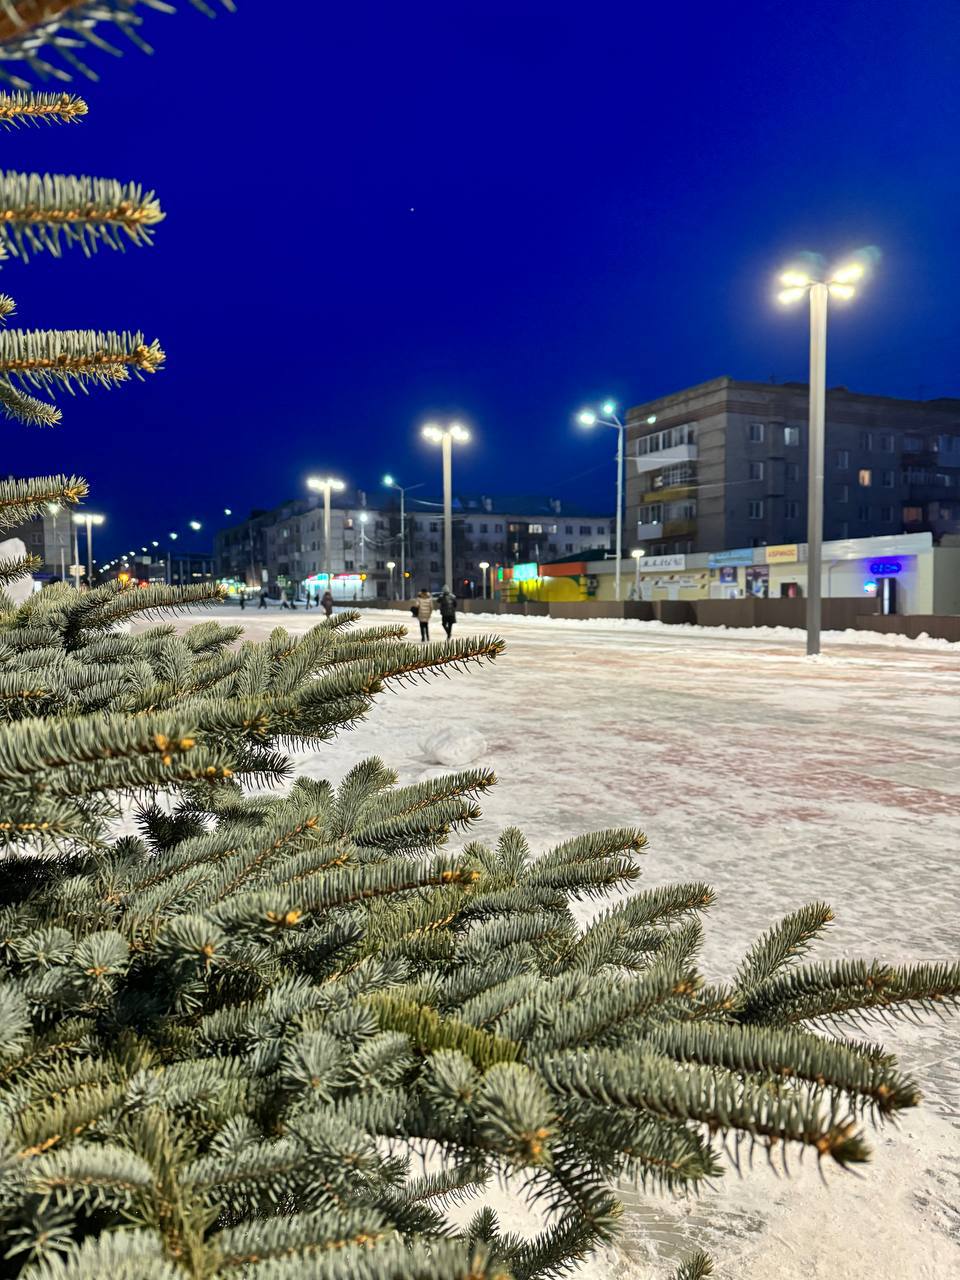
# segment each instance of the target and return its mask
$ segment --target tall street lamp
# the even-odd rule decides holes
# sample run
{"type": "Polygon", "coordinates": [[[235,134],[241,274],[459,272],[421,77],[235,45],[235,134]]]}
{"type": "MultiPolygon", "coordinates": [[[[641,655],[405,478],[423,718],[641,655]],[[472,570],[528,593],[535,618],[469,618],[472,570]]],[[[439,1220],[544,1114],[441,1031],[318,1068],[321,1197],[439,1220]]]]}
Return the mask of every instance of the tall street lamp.
{"type": "Polygon", "coordinates": [[[323,493],[324,507],[324,556],[326,568],[327,588],[332,593],[332,561],[331,538],[331,495],[333,491],[340,492],[346,488],[345,483],[340,480],[328,476],[324,477],[310,477],[307,481],[307,488],[323,493]]]}
{"type": "MultiPolygon", "coordinates": [[[[625,425],[617,415],[615,402],[607,399],[600,407],[599,413],[593,410],[585,409],[578,414],[578,422],[585,427],[593,427],[597,425],[612,427],[618,431],[616,505],[615,588],[615,597],[618,602],[621,598],[621,576],[624,474],[624,447],[625,425]]],[[[652,414],[646,421],[652,425],[656,420],[656,416],[652,414]]]]}
{"type": "Polygon", "coordinates": [[[406,566],[405,493],[424,486],[420,483],[415,485],[401,486],[392,475],[388,474],[383,477],[383,485],[398,492],[400,496],[400,569],[401,599],[406,600],[406,566]]]}
{"type": "MultiPolygon", "coordinates": [[[[171,548],[168,546],[167,555],[167,585],[172,585],[172,571],[171,548]]],[[[172,541],[176,541],[178,537],[177,532],[170,532],[168,536],[172,541]]]]}
{"type": "Polygon", "coordinates": [[[396,599],[394,583],[394,572],[396,568],[396,562],[392,561],[386,562],[386,568],[388,569],[390,576],[390,593],[391,599],[396,599]]]}
{"type": "Polygon", "coordinates": [[[478,563],[482,573],[482,597],[485,601],[488,597],[488,582],[487,575],[490,568],[490,563],[486,561],[482,561],[478,563]]]}
{"type": "Polygon", "coordinates": [[[644,548],[636,548],[631,551],[631,556],[635,561],[635,599],[640,600],[640,567],[641,559],[645,556],[646,552],[644,548]]]}
{"type": "Polygon", "coordinates": [[[88,586],[93,587],[92,531],[93,525],[103,525],[105,518],[102,514],[85,513],[74,515],[74,524],[85,526],[87,554],[87,572],[88,586]]]}
{"type": "Polygon", "coordinates": [[[452,447],[454,442],[465,443],[470,439],[470,433],[465,427],[455,421],[443,427],[433,423],[426,424],[422,431],[423,437],[433,443],[441,445],[442,452],[444,507],[444,584],[449,590],[453,589],[452,476],[452,447]]]}
{"type": "Polygon", "coordinates": [[[785,305],[797,302],[809,294],[810,314],[809,425],[808,439],[807,598],[806,608],[807,656],[819,655],[822,617],[822,556],[826,363],[826,328],[829,297],[846,302],[854,296],[856,283],[862,279],[865,270],[862,263],[854,261],[835,270],[826,281],[816,280],[805,270],[787,270],[780,275],[778,300],[785,305]]]}

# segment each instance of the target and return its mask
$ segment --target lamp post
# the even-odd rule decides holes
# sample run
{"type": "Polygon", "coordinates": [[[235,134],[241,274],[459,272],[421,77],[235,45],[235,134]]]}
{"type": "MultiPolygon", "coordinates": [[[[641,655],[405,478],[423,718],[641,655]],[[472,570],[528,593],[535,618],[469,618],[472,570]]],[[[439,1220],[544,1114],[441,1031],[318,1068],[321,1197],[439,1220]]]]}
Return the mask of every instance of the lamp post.
{"type": "MultiPolygon", "coordinates": [[[[172,572],[171,549],[172,548],[168,547],[167,554],[167,585],[172,585],[172,572]]],[[[170,532],[169,537],[172,541],[176,541],[178,537],[177,532],[170,532]]]]}
{"type": "Polygon", "coordinates": [[[396,562],[392,561],[387,561],[386,566],[390,575],[390,593],[391,599],[396,599],[396,596],[394,584],[394,572],[396,568],[396,562]]]}
{"type": "Polygon", "coordinates": [[[423,487],[422,482],[415,485],[401,486],[392,475],[388,474],[383,477],[383,483],[385,487],[396,490],[400,495],[400,567],[401,599],[406,600],[406,582],[407,578],[406,565],[405,494],[414,489],[423,487]]]}
{"type": "Polygon", "coordinates": [[[631,556],[635,561],[635,599],[640,600],[640,562],[647,552],[642,548],[636,548],[631,551],[631,556]]]}
{"type": "MultiPolygon", "coordinates": [[[[599,413],[593,410],[585,409],[578,414],[578,422],[585,427],[592,427],[598,425],[612,427],[618,431],[616,503],[615,589],[615,597],[618,602],[621,598],[621,577],[624,467],[624,447],[625,425],[616,413],[616,405],[612,400],[606,400],[601,404],[599,413]]],[[[656,416],[652,414],[646,421],[652,425],[656,420],[656,416]]]]}
{"type": "Polygon", "coordinates": [[[452,447],[454,442],[465,443],[470,439],[470,432],[458,422],[453,422],[444,427],[430,422],[423,427],[422,434],[425,439],[441,446],[442,457],[444,505],[444,584],[449,590],[453,590],[453,542],[452,519],[452,447]]]}
{"type": "Polygon", "coordinates": [[[74,515],[74,524],[85,526],[87,557],[87,572],[88,584],[91,588],[93,584],[92,530],[93,526],[103,524],[105,519],[104,515],[89,513],[83,513],[74,515]]]}
{"type": "Polygon", "coordinates": [[[819,655],[822,617],[822,555],[825,425],[826,337],[828,302],[830,297],[843,301],[851,300],[856,291],[855,284],[863,277],[865,268],[862,263],[854,261],[835,270],[826,281],[816,280],[804,270],[787,270],[778,278],[782,288],[777,298],[783,305],[799,301],[809,293],[810,313],[809,422],[808,441],[808,472],[806,650],[808,656],[819,655]]]}
{"type": "Polygon", "coordinates": [[[307,481],[307,488],[323,493],[324,507],[324,547],[325,569],[327,580],[327,589],[332,592],[332,561],[331,538],[331,495],[333,491],[342,492],[346,487],[343,481],[329,476],[325,477],[310,477],[307,481]]]}
{"type": "Polygon", "coordinates": [[[490,567],[490,563],[486,561],[482,561],[478,563],[482,573],[482,597],[485,601],[488,597],[488,584],[487,574],[490,567]]]}

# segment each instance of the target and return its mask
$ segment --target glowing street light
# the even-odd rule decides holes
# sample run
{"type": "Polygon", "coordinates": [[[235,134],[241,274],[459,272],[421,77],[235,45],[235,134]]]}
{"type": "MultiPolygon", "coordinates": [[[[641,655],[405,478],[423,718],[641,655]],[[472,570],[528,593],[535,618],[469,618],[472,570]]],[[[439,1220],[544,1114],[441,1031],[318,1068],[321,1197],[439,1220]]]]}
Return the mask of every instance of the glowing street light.
{"type": "Polygon", "coordinates": [[[74,515],[74,524],[84,526],[86,535],[87,563],[87,575],[88,583],[92,588],[93,582],[92,529],[94,525],[102,525],[106,518],[101,514],[85,512],[74,515]]]}
{"type": "Polygon", "coordinates": [[[448,590],[452,590],[454,577],[453,570],[452,493],[452,443],[466,443],[471,438],[468,429],[458,422],[453,422],[444,427],[430,422],[422,428],[422,436],[432,443],[440,445],[442,450],[443,483],[444,497],[444,584],[448,590]]]}
{"type": "Polygon", "coordinates": [[[630,555],[635,561],[635,599],[640,600],[640,567],[641,559],[645,556],[646,552],[644,548],[636,548],[631,551],[630,555]]]}
{"type": "Polygon", "coordinates": [[[415,485],[401,486],[391,474],[383,476],[383,485],[398,492],[400,496],[400,569],[401,599],[406,600],[406,583],[408,576],[406,569],[406,558],[405,495],[412,490],[423,486],[421,482],[415,485]]]}
{"type": "Polygon", "coordinates": [[[324,506],[324,556],[326,568],[327,588],[332,593],[332,562],[331,539],[331,496],[333,491],[340,492],[346,488],[344,481],[328,476],[323,477],[315,476],[307,478],[307,486],[310,490],[321,492],[323,496],[324,506]]]}
{"type": "Polygon", "coordinates": [[[396,567],[396,562],[391,560],[386,562],[386,567],[390,575],[390,595],[392,599],[395,598],[394,581],[394,574],[396,567]]]}
{"type": "MultiPolygon", "coordinates": [[[[615,596],[618,602],[621,598],[621,574],[623,511],[624,449],[625,424],[617,415],[615,402],[608,399],[601,404],[599,413],[591,409],[584,408],[577,415],[577,421],[584,427],[591,428],[597,425],[612,427],[618,431],[617,472],[615,572],[615,596]]],[[[656,422],[656,416],[652,415],[647,418],[648,425],[656,422]]]]}
{"type": "Polygon", "coordinates": [[[194,520],[190,520],[189,525],[190,529],[194,531],[200,531],[202,527],[201,522],[194,520]]]}
{"type": "Polygon", "coordinates": [[[808,578],[806,610],[807,655],[819,655],[822,611],[822,557],[826,362],[826,328],[829,297],[846,302],[855,295],[857,283],[866,275],[863,262],[854,260],[840,266],[824,281],[815,279],[806,272],[793,269],[782,272],[779,278],[780,290],[777,300],[786,305],[800,301],[808,293],[810,302],[810,353],[809,396],[807,574],[808,578]]]}
{"type": "Polygon", "coordinates": [[[490,563],[486,561],[482,561],[478,563],[482,573],[482,597],[485,601],[488,597],[488,572],[490,568],[490,563]]]}

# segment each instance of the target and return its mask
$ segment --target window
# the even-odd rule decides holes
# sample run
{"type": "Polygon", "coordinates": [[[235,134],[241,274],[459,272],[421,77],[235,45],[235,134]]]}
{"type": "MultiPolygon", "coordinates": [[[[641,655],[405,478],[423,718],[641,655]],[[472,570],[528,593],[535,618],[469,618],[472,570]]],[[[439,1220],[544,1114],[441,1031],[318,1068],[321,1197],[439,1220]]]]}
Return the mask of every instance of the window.
{"type": "Polygon", "coordinates": [[[439,562],[433,559],[430,563],[430,568],[431,572],[439,572],[439,562]]]}
{"type": "Polygon", "coordinates": [[[923,450],[923,442],[922,437],[913,434],[904,436],[903,446],[905,450],[917,452],[923,450]]]}
{"type": "Polygon", "coordinates": [[[872,484],[872,473],[871,469],[860,469],[858,476],[858,482],[861,487],[870,487],[872,484]]]}
{"type": "Polygon", "coordinates": [[[892,523],[893,519],[893,507],[889,505],[885,505],[880,508],[880,518],[883,523],[892,523]]]}
{"type": "Polygon", "coordinates": [[[573,525],[565,525],[565,532],[568,536],[573,534],[573,525]]]}
{"type": "Polygon", "coordinates": [[[385,561],[381,560],[377,560],[375,563],[376,570],[384,570],[386,567],[385,561]]]}
{"type": "Polygon", "coordinates": [[[565,551],[568,553],[573,552],[574,548],[574,543],[565,543],[565,551]]]}
{"type": "Polygon", "coordinates": [[[845,521],[840,523],[839,530],[839,536],[846,539],[849,535],[849,527],[848,522],[845,521]]]}
{"type": "Polygon", "coordinates": [[[494,533],[503,533],[503,527],[500,523],[494,525],[494,533]]]}
{"type": "Polygon", "coordinates": [[[763,480],[764,474],[764,463],[761,461],[751,461],[749,464],[749,479],[755,481],[763,480]]]}
{"type": "Polygon", "coordinates": [[[884,470],[882,474],[882,481],[883,487],[889,488],[893,488],[895,483],[895,474],[893,470],[884,470]]]}
{"type": "Polygon", "coordinates": [[[838,469],[843,470],[849,468],[849,451],[845,449],[841,449],[837,451],[836,459],[838,469]]]}
{"type": "Polygon", "coordinates": [[[528,532],[532,534],[543,534],[543,528],[542,524],[536,523],[531,523],[528,527],[528,532]]]}
{"type": "Polygon", "coordinates": [[[439,522],[432,519],[429,523],[429,531],[434,533],[439,531],[439,522]]]}
{"type": "Polygon", "coordinates": [[[429,547],[430,551],[437,552],[439,549],[439,544],[438,540],[430,540],[429,547]]]}
{"type": "Polygon", "coordinates": [[[350,571],[354,570],[355,565],[353,560],[345,560],[344,565],[346,571],[350,571]]]}
{"type": "Polygon", "coordinates": [[[785,517],[789,519],[797,519],[799,516],[799,502],[795,500],[789,500],[785,502],[785,517]]]}
{"type": "Polygon", "coordinates": [[[903,508],[903,520],[905,524],[920,523],[923,519],[923,511],[922,507],[914,506],[907,506],[903,508]]]}
{"type": "Polygon", "coordinates": [[[857,513],[858,521],[865,522],[869,520],[870,512],[869,506],[865,504],[858,505],[857,513]]]}
{"type": "Polygon", "coordinates": [[[873,443],[873,436],[871,432],[867,431],[863,431],[859,433],[859,446],[862,451],[868,452],[872,451],[873,443]]]}
{"type": "Polygon", "coordinates": [[[894,452],[895,440],[893,434],[884,434],[880,436],[880,447],[883,452],[894,452]]]}
{"type": "Polygon", "coordinates": [[[479,531],[482,535],[488,533],[488,523],[481,523],[479,526],[479,531]]]}
{"type": "Polygon", "coordinates": [[[844,484],[839,486],[838,495],[838,501],[845,504],[849,499],[849,490],[848,486],[844,484]]]}
{"type": "Polygon", "coordinates": [[[749,423],[748,434],[748,438],[751,443],[762,443],[764,440],[764,424],[759,422],[749,423]]]}
{"type": "Polygon", "coordinates": [[[793,426],[784,426],[784,445],[788,447],[794,447],[799,445],[800,441],[800,428],[793,426]]]}
{"type": "Polygon", "coordinates": [[[752,500],[748,502],[748,518],[755,520],[762,519],[764,512],[764,504],[762,500],[752,500]]]}
{"type": "Polygon", "coordinates": [[[591,526],[587,526],[581,525],[579,528],[579,532],[581,536],[589,536],[591,533],[591,526]]]}
{"type": "Polygon", "coordinates": [[[799,483],[801,478],[801,468],[799,463],[791,463],[789,466],[789,479],[793,482],[799,483]]]}

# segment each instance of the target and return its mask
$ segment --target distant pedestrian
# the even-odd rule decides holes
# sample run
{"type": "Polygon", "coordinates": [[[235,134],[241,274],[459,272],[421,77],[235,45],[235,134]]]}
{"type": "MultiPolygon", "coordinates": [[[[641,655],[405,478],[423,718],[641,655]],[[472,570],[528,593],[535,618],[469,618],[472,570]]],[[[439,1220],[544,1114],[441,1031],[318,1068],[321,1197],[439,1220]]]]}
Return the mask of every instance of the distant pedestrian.
{"type": "Polygon", "coordinates": [[[280,609],[290,609],[290,603],[286,589],[281,589],[280,596],[280,609]]]}
{"type": "Polygon", "coordinates": [[[259,594],[259,598],[258,609],[267,609],[267,593],[265,589],[262,589],[259,594]]]}
{"type": "Polygon", "coordinates": [[[330,618],[332,614],[334,605],[334,599],[329,587],[324,593],[320,601],[325,613],[326,617],[330,618]]]}
{"type": "Polygon", "coordinates": [[[246,599],[245,592],[241,590],[239,594],[239,603],[241,611],[245,610],[246,604],[246,599]]]}
{"type": "Polygon", "coordinates": [[[417,616],[420,628],[420,638],[421,642],[429,641],[429,622],[433,609],[433,600],[428,590],[424,587],[419,593],[417,599],[417,616]]]}
{"type": "Polygon", "coordinates": [[[452,629],[456,619],[456,599],[449,587],[445,584],[437,602],[440,613],[442,626],[448,640],[451,640],[452,629]]]}

